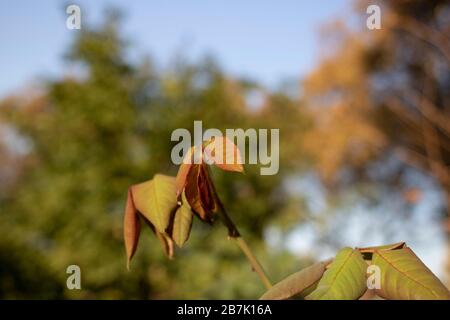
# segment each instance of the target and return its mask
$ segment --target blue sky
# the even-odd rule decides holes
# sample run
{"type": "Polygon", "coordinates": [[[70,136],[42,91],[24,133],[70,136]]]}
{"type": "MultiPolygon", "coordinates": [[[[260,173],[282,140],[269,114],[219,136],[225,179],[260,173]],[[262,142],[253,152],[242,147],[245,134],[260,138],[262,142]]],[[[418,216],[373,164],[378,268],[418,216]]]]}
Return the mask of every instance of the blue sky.
{"type": "Polygon", "coordinates": [[[1,72],[0,83],[0,97],[47,77],[60,75],[64,70],[62,55],[77,31],[65,29],[66,16],[65,9],[68,4],[79,4],[82,12],[82,23],[100,22],[105,7],[112,6],[122,8],[126,13],[124,28],[125,35],[132,40],[134,54],[141,55],[150,54],[159,65],[166,66],[175,53],[180,50],[189,57],[194,58],[206,53],[213,54],[229,74],[239,76],[249,76],[268,86],[275,86],[285,79],[300,77],[313,67],[318,50],[317,33],[319,25],[339,14],[344,15],[350,8],[351,2],[347,0],[319,1],[300,1],[296,0],[276,1],[209,1],[205,0],[177,1],[173,0],[135,1],[105,0],[89,1],[54,1],[48,0],[34,1],[17,0],[0,2],[0,38],[2,46],[0,53],[1,72]]]}

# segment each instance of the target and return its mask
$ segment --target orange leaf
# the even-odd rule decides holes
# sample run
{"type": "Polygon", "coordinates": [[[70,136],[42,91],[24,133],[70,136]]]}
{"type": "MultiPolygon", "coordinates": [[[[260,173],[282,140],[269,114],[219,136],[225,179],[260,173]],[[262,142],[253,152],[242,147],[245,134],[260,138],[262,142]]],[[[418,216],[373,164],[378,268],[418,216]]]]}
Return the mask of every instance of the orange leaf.
{"type": "Polygon", "coordinates": [[[178,199],[182,193],[183,190],[186,185],[189,172],[193,166],[193,164],[188,164],[182,163],[179,168],[176,178],[176,195],[178,199]]]}
{"type": "Polygon", "coordinates": [[[214,164],[223,170],[228,171],[243,172],[244,170],[242,164],[243,163],[240,151],[238,147],[230,140],[226,137],[222,136],[220,137],[214,137],[214,139],[211,143],[206,146],[205,151],[205,156],[207,157],[208,163],[212,163],[214,164]]]}
{"type": "Polygon", "coordinates": [[[195,151],[195,147],[191,147],[189,151],[183,160],[183,162],[180,166],[176,177],[176,195],[178,199],[186,185],[187,181],[187,177],[190,171],[194,164],[194,159],[193,159],[195,151]]]}

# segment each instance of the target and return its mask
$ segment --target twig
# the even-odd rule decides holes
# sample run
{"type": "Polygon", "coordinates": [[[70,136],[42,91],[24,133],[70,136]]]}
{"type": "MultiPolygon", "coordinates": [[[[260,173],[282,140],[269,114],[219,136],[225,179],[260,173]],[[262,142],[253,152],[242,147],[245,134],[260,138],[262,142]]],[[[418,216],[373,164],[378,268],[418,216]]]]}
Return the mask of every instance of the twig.
{"type": "Polygon", "coordinates": [[[228,214],[219,197],[215,188],[214,184],[210,181],[209,183],[213,192],[213,195],[219,207],[219,213],[222,221],[228,230],[228,236],[237,243],[239,247],[246,257],[251,265],[252,270],[256,272],[266,289],[271,289],[272,285],[270,281],[263,268],[245,240],[241,236],[236,226],[228,214]]]}

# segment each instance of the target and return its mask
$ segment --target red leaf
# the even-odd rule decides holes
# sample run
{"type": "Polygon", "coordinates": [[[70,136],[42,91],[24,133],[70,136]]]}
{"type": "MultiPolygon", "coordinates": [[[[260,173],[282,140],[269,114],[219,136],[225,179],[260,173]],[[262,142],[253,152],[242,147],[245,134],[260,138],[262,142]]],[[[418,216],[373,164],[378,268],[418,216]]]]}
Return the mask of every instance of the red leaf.
{"type": "MultiPolygon", "coordinates": [[[[212,214],[209,210],[208,206],[201,203],[205,200],[202,191],[208,192],[208,190],[203,186],[204,182],[200,178],[200,174],[202,165],[194,165],[190,171],[187,178],[187,183],[185,188],[185,192],[186,198],[190,206],[195,213],[204,221],[210,223],[212,222],[212,214]],[[199,186],[199,183],[202,184],[202,187],[199,186]]],[[[209,195],[205,197],[210,197],[209,195]]]]}

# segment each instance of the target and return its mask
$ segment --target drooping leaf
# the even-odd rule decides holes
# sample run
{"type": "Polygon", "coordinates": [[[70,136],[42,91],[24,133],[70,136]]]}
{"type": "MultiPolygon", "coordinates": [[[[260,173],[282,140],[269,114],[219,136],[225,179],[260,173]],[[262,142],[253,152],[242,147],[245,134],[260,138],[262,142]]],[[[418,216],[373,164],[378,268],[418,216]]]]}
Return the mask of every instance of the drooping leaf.
{"type": "Polygon", "coordinates": [[[186,198],[190,206],[201,218],[207,215],[206,214],[201,206],[201,202],[197,184],[200,167],[199,165],[195,165],[188,173],[187,179],[187,183],[185,189],[184,188],[186,198]]]}
{"type": "Polygon", "coordinates": [[[124,240],[126,249],[127,259],[127,269],[129,270],[131,260],[134,255],[136,251],[139,240],[140,232],[140,223],[139,214],[134,204],[131,189],[129,189],[128,192],[127,200],[124,218],[124,240]]]}
{"type": "Polygon", "coordinates": [[[318,284],[316,289],[312,293],[305,298],[308,300],[354,300],[363,295],[366,290],[366,277],[367,263],[364,261],[360,252],[347,247],[340,250],[336,257],[324,274],[318,284]]]}
{"type": "Polygon", "coordinates": [[[171,236],[175,243],[180,247],[182,247],[184,243],[188,240],[190,233],[192,222],[193,214],[191,209],[188,205],[184,193],[183,195],[183,200],[182,205],[178,207],[175,213],[173,223],[171,236]]]}
{"type": "Polygon", "coordinates": [[[178,199],[181,196],[182,192],[185,187],[187,183],[187,179],[189,172],[195,164],[194,163],[194,157],[195,147],[191,147],[188,152],[185,156],[183,160],[183,162],[180,166],[176,177],[176,195],[178,199]]]}
{"type": "Polygon", "coordinates": [[[173,247],[173,240],[168,236],[164,233],[158,232],[160,231],[155,230],[155,234],[159,241],[162,243],[163,249],[164,254],[170,259],[172,259],[174,250],[173,247]]]}
{"type": "Polygon", "coordinates": [[[397,300],[406,299],[410,300],[415,299],[425,300],[446,299],[450,299],[450,295],[449,291],[440,281],[425,265],[414,253],[408,246],[403,248],[395,250],[376,250],[373,255],[372,264],[378,266],[381,271],[381,288],[376,290],[377,295],[386,299],[395,299],[397,300]]]}
{"type": "Polygon", "coordinates": [[[209,193],[209,189],[205,187],[204,182],[200,178],[201,167],[205,164],[193,166],[188,175],[187,179],[187,183],[185,188],[185,192],[186,198],[190,206],[195,213],[199,216],[201,220],[210,223],[212,222],[212,212],[208,210],[202,202],[207,198],[211,197],[211,195],[200,194],[203,192],[209,193]]]}
{"type": "Polygon", "coordinates": [[[217,166],[223,170],[228,171],[243,172],[242,159],[240,151],[238,147],[230,140],[226,137],[223,136],[219,137],[215,137],[213,141],[205,147],[205,154],[208,159],[208,161],[213,163],[217,166]]]}
{"type": "Polygon", "coordinates": [[[183,191],[187,183],[187,179],[189,172],[194,165],[192,164],[188,164],[182,163],[179,168],[176,178],[176,197],[179,198],[183,191]]]}
{"type": "Polygon", "coordinates": [[[201,204],[205,211],[210,212],[216,212],[216,205],[214,196],[213,191],[211,186],[212,182],[207,169],[206,165],[201,165],[198,178],[198,189],[200,194],[201,204]]]}
{"type": "Polygon", "coordinates": [[[166,175],[156,174],[152,180],[132,186],[133,197],[136,208],[140,212],[151,222],[160,233],[165,233],[170,221],[172,211],[176,208],[177,204],[175,186],[175,178],[166,175]]]}
{"type": "Polygon", "coordinates": [[[276,284],[263,295],[259,300],[279,300],[288,299],[296,295],[300,294],[307,289],[317,283],[322,276],[325,270],[326,262],[318,262],[304,269],[289,276],[276,284]]]}
{"type": "Polygon", "coordinates": [[[163,252],[167,258],[172,259],[173,257],[174,250],[173,249],[173,240],[166,233],[162,233],[157,230],[156,229],[154,225],[144,216],[142,216],[142,217],[144,221],[149,227],[158,240],[160,241],[162,246],[163,252]]]}

